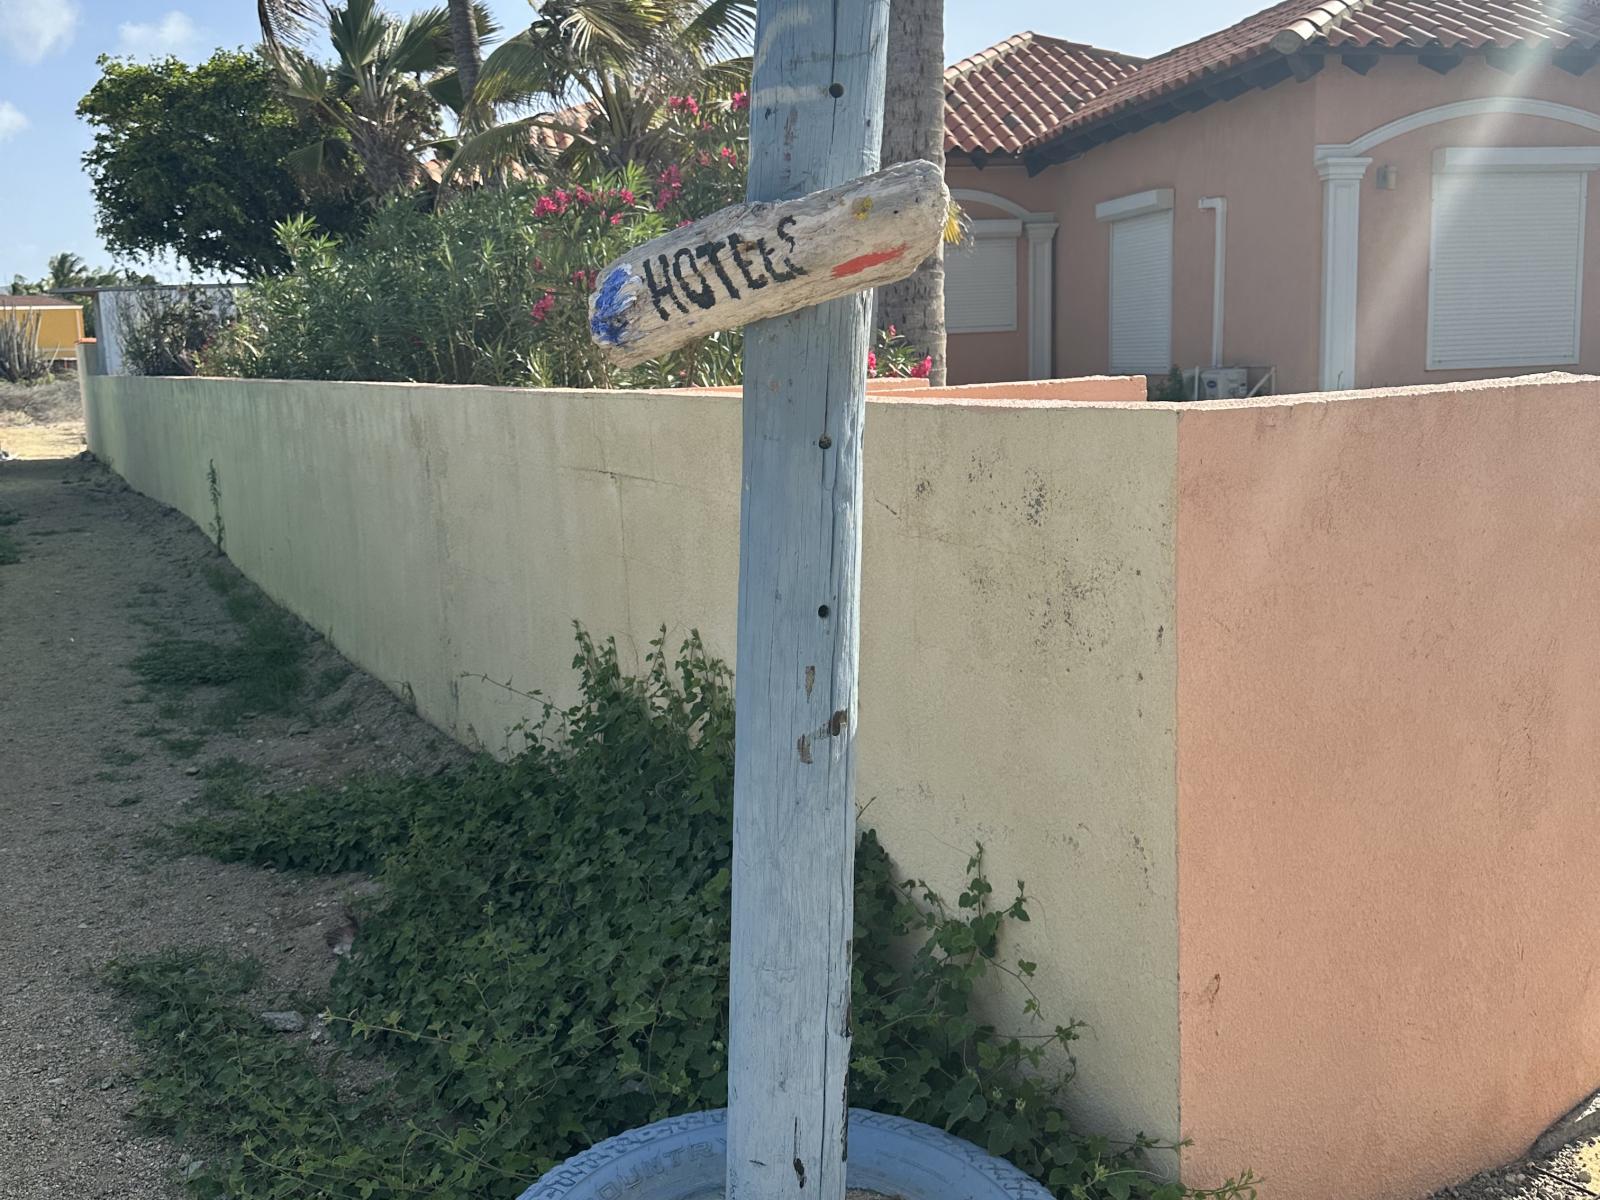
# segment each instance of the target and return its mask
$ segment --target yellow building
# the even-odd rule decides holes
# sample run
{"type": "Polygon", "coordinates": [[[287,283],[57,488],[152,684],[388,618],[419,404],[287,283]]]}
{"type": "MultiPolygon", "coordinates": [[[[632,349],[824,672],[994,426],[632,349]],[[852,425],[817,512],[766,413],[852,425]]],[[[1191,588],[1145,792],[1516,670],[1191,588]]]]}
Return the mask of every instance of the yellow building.
{"type": "Polygon", "coordinates": [[[37,344],[51,355],[55,361],[74,361],[76,352],[76,343],[84,336],[83,309],[75,302],[55,296],[36,294],[14,295],[0,294],[0,320],[38,321],[37,344]]]}

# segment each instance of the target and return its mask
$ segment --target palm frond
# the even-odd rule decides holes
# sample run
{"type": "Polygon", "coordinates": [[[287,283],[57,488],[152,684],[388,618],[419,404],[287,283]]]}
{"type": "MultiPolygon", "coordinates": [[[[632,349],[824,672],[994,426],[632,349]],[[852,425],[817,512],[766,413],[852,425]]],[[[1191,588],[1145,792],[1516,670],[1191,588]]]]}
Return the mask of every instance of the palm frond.
{"type": "Polygon", "coordinates": [[[392,39],[386,48],[385,61],[390,70],[408,74],[423,74],[436,70],[450,59],[449,14],[445,8],[432,8],[413,14],[397,27],[390,25],[392,39]]]}
{"type": "Polygon", "coordinates": [[[689,23],[684,32],[684,42],[706,52],[723,56],[750,49],[755,29],[756,5],[755,0],[710,0],[689,23]]]}
{"type": "Polygon", "coordinates": [[[307,26],[313,21],[321,8],[312,0],[257,0],[258,19],[264,41],[269,48],[275,49],[286,44],[299,44],[304,36],[307,26]]]}
{"type": "Polygon", "coordinates": [[[563,75],[552,62],[546,46],[540,44],[527,30],[508,39],[492,51],[482,64],[474,96],[475,106],[525,103],[537,97],[555,98],[562,87],[563,75]]]}
{"type": "Polygon", "coordinates": [[[551,128],[570,134],[570,128],[554,124],[545,116],[534,116],[511,121],[465,137],[450,159],[441,177],[441,186],[447,186],[458,176],[476,171],[485,172],[501,164],[525,159],[530,156],[532,131],[539,128],[551,128]]]}

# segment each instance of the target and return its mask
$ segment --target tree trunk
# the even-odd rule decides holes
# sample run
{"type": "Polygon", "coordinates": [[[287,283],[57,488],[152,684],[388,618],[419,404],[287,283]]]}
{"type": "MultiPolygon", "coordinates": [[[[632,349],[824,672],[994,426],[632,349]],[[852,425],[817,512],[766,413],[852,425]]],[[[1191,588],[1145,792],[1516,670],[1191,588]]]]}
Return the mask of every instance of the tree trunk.
{"type": "MultiPolygon", "coordinates": [[[[944,161],[944,0],[893,0],[890,7],[884,125],[881,146],[881,163],[885,166],[921,158],[942,165],[944,161]]],[[[877,290],[878,328],[894,325],[911,349],[931,357],[930,382],[937,387],[946,383],[946,346],[943,249],[942,245],[911,277],[877,290]]]]}
{"type": "Polygon", "coordinates": [[[449,0],[450,27],[452,50],[460,84],[464,109],[470,105],[481,68],[481,55],[473,0],[449,0]]]}

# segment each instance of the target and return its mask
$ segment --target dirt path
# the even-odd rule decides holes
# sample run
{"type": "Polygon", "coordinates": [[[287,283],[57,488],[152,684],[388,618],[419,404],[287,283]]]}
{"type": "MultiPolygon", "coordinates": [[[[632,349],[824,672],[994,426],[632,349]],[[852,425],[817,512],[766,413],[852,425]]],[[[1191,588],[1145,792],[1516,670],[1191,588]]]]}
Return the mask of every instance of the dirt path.
{"type": "Polygon", "coordinates": [[[0,463],[0,528],[21,559],[0,567],[0,1199],[11,1200],[178,1199],[181,1165],[175,1149],[131,1127],[130,1046],[114,1003],[95,981],[108,960],[176,947],[209,947],[258,957],[278,987],[318,986],[332,969],[328,935],[343,919],[341,881],[301,879],[154,850],[146,843],[197,797],[202,765],[231,755],[260,768],[277,784],[328,779],[373,766],[430,766],[458,752],[367,676],[342,672],[337,654],[318,641],[308,664],[313,677],[343,680],[304,714],[252,719],[226,735],[184,721],[141,688],[127,665],[159,628],[189,636],[228,636],[231,621],[201,568],[222,563],[189,521],[136,494],[94,464],[58,461],[0,463]]]}
{"type": "Polygon", "coordinates": [[[80,393],[75,373],[70,373],[67,377],[43,384],[23,386],[0,382],[0,459],[56,459],[73,457],[85,449],[85,431],[80,393]]]}

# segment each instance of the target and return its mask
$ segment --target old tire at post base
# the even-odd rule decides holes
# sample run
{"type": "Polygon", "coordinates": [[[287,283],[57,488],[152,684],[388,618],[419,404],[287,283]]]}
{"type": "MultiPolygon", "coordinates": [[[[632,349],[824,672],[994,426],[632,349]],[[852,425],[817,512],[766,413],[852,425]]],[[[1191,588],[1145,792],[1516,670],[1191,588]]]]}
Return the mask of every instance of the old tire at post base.
{"type": "MultiPolygon", "coordinates": [[[[550,1170],[518,1200],[700,1200],[724,1194],[726,1164],[726,1109],[669,1118],[613,1137],[550,1170]]],[[[854,1108],[849,1113],[848,1186],[912,1200],[1052,1200],[1048,1190],[1017,1167],[933,1126],[854,1108]]]]}

